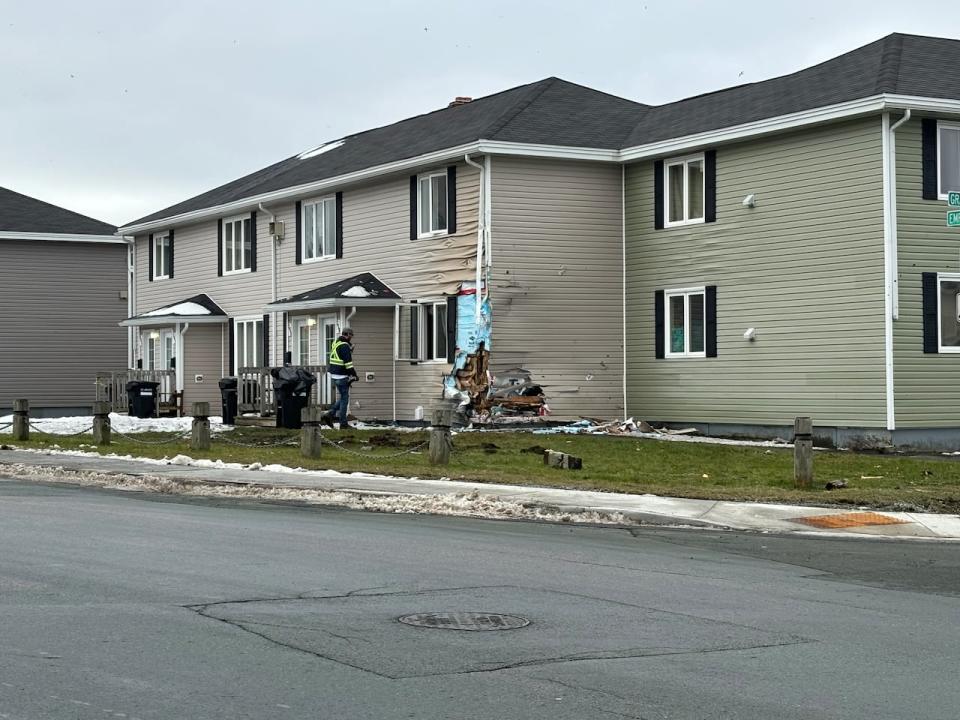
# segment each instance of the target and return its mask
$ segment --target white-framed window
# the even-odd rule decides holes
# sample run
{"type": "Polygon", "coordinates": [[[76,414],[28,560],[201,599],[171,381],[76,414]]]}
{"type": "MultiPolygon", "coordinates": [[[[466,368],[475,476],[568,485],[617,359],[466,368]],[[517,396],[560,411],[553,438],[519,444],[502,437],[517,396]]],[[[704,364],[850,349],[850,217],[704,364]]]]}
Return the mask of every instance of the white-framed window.
{"type": "Polygon", "coordinates": [[[252,238],[247,237],[245,220],[249,220],[249,216],[239,216],[223,220],[222,224],[223,270],[225,274],[244,272],[250,271],[252,264],[252,238]]]}
{"type": "Polygon", "coordinates": [[[292,361],[294,365],[301,366],[312,365],[311,346],[312,327],[316,324],[316,318],[298,318],[292,321],[292,361]]]}
{"type": "Polygon", "coordinates": [[[301,210],[302,214],[301,225],[303,229],[302,236],[302,258],[304,262],[336,257],[336,201],[334,196],[310,200],[303,202],[301,210]]]}
{"type": "Polygon", "coordinates": [[[396,306],[395,329],[395,359],[419,362],[447,362],[448,352],[448,322],[447,303],[435,301],[416,303],[401,303],[396,306]]]}
{"type": "Polygon", "coordinates": [[[164,329],[147,331],[144,368],[150,370],[168,370],[174,368],[177,354],[176,347],[176,334],[175,330],[164,329]]]}
{"type": "Polygon", "coordinates": [[[446,233],[448,225],[447,171],[434,172],[418,175],[418,238],[429,237],[446,233]]]}
{"type": "Polygon", "coordinates": [[[664,291],[664,298],[664,327],[666,332],[665,343],[665,358],[706,357],[706,293],[704,287],[664,291]]]}
{"type": "Polygon", "coordinates": [[[264,343],[263,336],[263,318],[251,319],[234,319],[234,357],[237,370],[244,367],[262,367],[264,363],[263,348],[264,343]]]}
{"type": "Polygon", "coordinates": [[[960,273],[938,273],[938,344],[940,353],[960,353],[960,273]]]}
{"type": "Polygon", "coordinates": [[[946,200],[950,191],[960,191],[960,123],[954,122],[939,121],[937,126],[938,184],[938,193],[940,198],[946,200]]]}
{"type": "Polygon", "coordinates": [[[153,239],[153,260],[154,280],[164,279],[168,279],[170,276],[172,260],[170,253],[170,238],[168,233],[164,234],[154,234],[153,239]]]}
{"type": "Polygon", "coordinates": [[[704,153],[664,161],[664,227],[699,223],[704,223],[705,171],[705,162],[704,153]]]}

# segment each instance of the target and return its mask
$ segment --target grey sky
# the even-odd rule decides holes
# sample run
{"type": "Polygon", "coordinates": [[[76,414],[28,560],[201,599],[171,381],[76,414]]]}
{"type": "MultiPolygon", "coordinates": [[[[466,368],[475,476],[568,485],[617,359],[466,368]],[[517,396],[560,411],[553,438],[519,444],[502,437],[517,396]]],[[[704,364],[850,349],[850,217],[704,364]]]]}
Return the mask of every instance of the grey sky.
{"type": "Polygon", "coordinates": [[[110,222],[124,223],[325,141],[442,107],[456,95],[481,96],[553,75],[645,103],[655,104],[801,69],[896,31],[960,38],[960,12],[947,2],[808,1],[791,3],[670,1],[594,2],[491,0],[480,2],[403,2],[374,0],[334,3],[277,0],[273,3],[91,0],[82,3],[0,0],[0,185],[110,222]]]}

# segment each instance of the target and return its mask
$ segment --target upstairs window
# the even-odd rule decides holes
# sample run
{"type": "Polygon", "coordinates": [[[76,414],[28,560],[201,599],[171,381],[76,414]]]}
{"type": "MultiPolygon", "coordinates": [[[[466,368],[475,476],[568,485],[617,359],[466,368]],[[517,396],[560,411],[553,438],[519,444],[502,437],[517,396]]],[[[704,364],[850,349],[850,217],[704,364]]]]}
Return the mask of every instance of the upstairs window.
{"type": "Polygon", "coordinates": [[[250,271],[252,264],[252,241],[247,232],[247,217],[242,216],[223,220],[222,226],[222,245],[224,274],[250,271]]]}
{"type": "Polygon", "coordinates": [[[170,234],[154,234],[153,239],[153,279],[167,279],[171,276],[172,265],[171,242],[170,234]]]}
{"type": "Polygon", "coordinates": [[[940,199],[947,199],[950,192],[960,191],[960,123],[939,122],[937,126],[938,192],[940,199]]]}
{"type": "Polygon", "coordinates": [[[705,287],[687,290],[665,291],[665,298],[666,358],[706,357],[705,336],[706,332],[706,316],[705,287]]]}
{"type": "Polygon", "coordinates": [[[665,201],[664,205],[665,217],[665,227],[704,222],[705,173],[704,153],[664,161],[664,175],[665,201]]]}
{"type": "Polygon", "coordinates": [[[441,171],[418,176],[418,191],[417,195],[418,213],[418,237],[428,237],[448,232],[448,171],[441,171]]]}
{"type": "Polygon", "coordinates": [[[302,202],[302,258],[304,262],[336,257],[336,203],[335,196],[302,202]]]}

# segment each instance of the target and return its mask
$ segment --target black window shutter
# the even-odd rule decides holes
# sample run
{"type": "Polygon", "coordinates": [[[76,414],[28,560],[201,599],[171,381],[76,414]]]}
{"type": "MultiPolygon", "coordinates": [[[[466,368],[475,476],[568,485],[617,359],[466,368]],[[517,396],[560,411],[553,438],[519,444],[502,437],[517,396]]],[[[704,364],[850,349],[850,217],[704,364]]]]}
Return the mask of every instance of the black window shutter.
{"type": "Polygon", "coordinates": [[[457,232],[457,201],[456,178],[456,165],[447,167],[447,231],[449,235],[457,232]]]}
{"type": "Polygon", "coordinates": [[[663,229],[664,225],[664,164],[662,160],[658,160],[654,162],[654,225],[655,229],[663,229]]]}
{"type": "Polygon", "coordinates": [[[717,286],[707,286],[705,297],[705,349],[707,357],[717,357],[717,313],[716,304],[717,286]]]}
{"type": "Polygon", "coordinates": [[[257,272],[257,211],[252,211],[250,219],[244,221],[245,225],[245,233],[249,233],[251,248],[251,272],[257,272]]]}
{"type": "Polygon", "coordinates": [[[233,318],[228,318],[228,359],[229,375],[233,377],[236,373],[235,360],[235,324],[233,318]]]}
{"type": "Polygon", "coordinates": [[[716,150],[707,150],[704,154],[705,165],[704,170],[705,175],[704,180],[705,185],[704,192],[704,219],[706,223],[716,222],[716,150]]]}
{"type": "Polygon", "coordinates": [[[270,346],[270,314],[263,314],[263,331],[262,333],[263,349],[262,355],[263,359],[263,366],[267,367],[271,365],[270,346]]]}
{"type": "Polygon", "coordinates": [[[458,296],[454,295],[447,298],[447,357],[446,359],[448,363],[453,363],[455,359],[456,351],[458,300],[458,296]]]}
{"type": "Polygon", "coordinates": [[[295,264],[298,265],[302,264],[302,201],[297,201],[295,205],[295,264]]]}
{"type": "Polygon", "coordinates": [[[938,278],[936,272],[922,272],[922,308],[923,330],[923,353],[928,354],[935,354],[939,352],[938,313],[938,278]]]}
{"type": "Polygon", "coordinates": [[[335,257],[340,260],[343,256],[343,192],[337,192],[335,198],[335,257]]]}
{"type": "Polygon", "coordinates": [[[287,364],[291,362],[291,359],[288,355],[288,342],[287,338],[288,326],[288,315],[285,311],[282,315],[282,326],[281,330],[282,340],[282,349],[283,353],[282,358],[282,364],[287,364]]]}
{"type": "Polygon", "coordinates": [[[419,358],[419,331],[420,309],[418,305],[414,304],[411,306],[410,333],[410,357],[414,359],[410,364],[417,364],[416,359],[419,358]]]}
{"type": "Polygon", "coordinates": [[[665,357],[665,296],[664,291],[660,290],[655,292],[655,357],[661,359],[665,357]]]}
{"type": "Polygon", "coordinates": [[[218,269],[217,273],[219,277],[223,275],[223,223],[222,219],[218,219],[217,224],[217,253],[218,269]]]}
{"type": "Polygon", "coordinates": [[[168,255],[169,259],[169,278],[174,278],[174,230],[170,228],[168,237],[169,237],[168,255]]]}
{"type": "Polygon", "coordinates": [[[148,281],[152,282],[154,279],[154,255],[155,251],[154,244],[154,235],[149,233],[148,240],[148,281]]]}
{"type": "Polygon", "coordinates": [[[418,236],[418,220],[417,213],[418,205],[417,201],[418,185],[418,179],[416,175],[410,176],[410,240],[416,240],[418,236]]]}
{"type": "Polygon", "coordinates": [[[930,118],[923,118],[921,122],[922,142],[922,199],[933,200],[938,200],[937,155],[937,120],[930,118]]]}

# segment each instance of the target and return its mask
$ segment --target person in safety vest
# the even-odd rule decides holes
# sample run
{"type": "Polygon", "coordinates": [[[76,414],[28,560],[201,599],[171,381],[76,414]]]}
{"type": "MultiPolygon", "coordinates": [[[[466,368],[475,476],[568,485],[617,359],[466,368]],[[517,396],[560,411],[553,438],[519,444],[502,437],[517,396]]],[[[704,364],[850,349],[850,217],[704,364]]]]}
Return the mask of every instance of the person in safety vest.
{"type": "Polygon", "coordinates": [[[327,364],[329,376],[335,385],[338,395],[337,402],[325,413],[321,417],[325,424],[332,428],[334,417],[338,418],[341,429],[349,427],[347,416],[349,408],[349,395],[350,385],[359,379],[354,368],[352,353],[353,348],[352,344],[353,334],[352,328],[343,328],[338,338],[332,342],[329,352],[327,364]]]}

